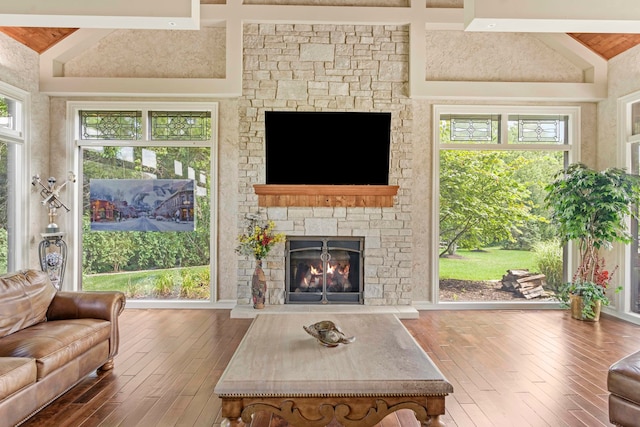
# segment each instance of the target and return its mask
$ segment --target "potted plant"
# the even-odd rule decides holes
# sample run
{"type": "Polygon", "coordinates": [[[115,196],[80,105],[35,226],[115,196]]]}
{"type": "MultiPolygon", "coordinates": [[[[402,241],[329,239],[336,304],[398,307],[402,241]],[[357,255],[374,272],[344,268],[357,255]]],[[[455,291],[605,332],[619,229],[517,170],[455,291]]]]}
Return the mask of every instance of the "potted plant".
{"type": "Polygon", "coordinates": [[[553,182],[546,187],[547,193],[545,201],[551,212],[551,220],[557,227],[557,232],[562,244],[575,240],[578,250],[578,265],[572,277],[571,281],[561,286],[556,296],[564,307],[573,306],[571,316],[585,320],[598,320],[600,307],[611,303],[606,293],[616,267],[610,272],[606,270],[601,251],[611,249],[614,242],[629,243],[633,240],[625,220],[627,216],[636,217],[635,207],[640,199],[640,182],[637,176],[628,174],[621,168],[609,168],[599,172],[580,163],[574,163],[557,173],[553,182]]]}

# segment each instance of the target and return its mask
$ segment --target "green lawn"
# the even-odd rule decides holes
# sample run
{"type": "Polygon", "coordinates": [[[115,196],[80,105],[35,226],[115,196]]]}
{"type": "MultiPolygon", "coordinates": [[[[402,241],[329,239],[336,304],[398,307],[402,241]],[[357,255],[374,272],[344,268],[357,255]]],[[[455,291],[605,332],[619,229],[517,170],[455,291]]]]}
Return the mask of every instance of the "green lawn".
{"type": "Polygon", "coordinates": [[[83,290],[90,291],[124,291],[132,285],[150,283],[155,282],[155,278],[167,270],[158,270],[156,271],[147,271],[127,272],[87,275],[83,277],[83,290]]]}
{"type": "Polygon", "coordinates": [[[195,299],[208,298],[209,292],[209,273],[208,266],[192,267],[126,272],[89,275],[83,276],[82,289],[86,291],[123,291],[128,298],[173,298],[178,297],[195,299]]]}
{"type": "Polygon", "coordinates": [[[504,250],[497,248],[488,248],[481,251],[458,250],[456,255],[460,256],[460,258],[441,258],[439,261],[439,273],[440,279],[481,280],[499,280],[509,269],[528,269],[532,272],[537,271],[534,255],[531,251],[504,250]]]}

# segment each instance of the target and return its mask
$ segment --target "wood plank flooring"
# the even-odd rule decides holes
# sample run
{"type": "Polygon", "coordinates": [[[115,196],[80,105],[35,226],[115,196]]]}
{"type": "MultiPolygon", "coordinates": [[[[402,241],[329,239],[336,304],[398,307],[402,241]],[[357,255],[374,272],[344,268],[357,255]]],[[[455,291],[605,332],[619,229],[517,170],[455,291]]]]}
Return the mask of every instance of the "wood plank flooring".
{"type": "MultiPolygon", "coordinates": [[[[526,426],[608,426],[606,378],[608,366],[622,357],[640,349],[640,326],[605,316],[597,323],[583,322],[571,319],[567,311],[545,310],[537,311],[505,310],[501,311],[421,311],[419,319],[403,320],[405,325],[453,385],[455,392],[446,398],[446,415],[440,418],[450,427],[493,426],[517,427],[526,426]]],[[[113,371],[90,376],[24,424],[28,427],[40,426],[75,427],[220,426],[220,400],[213,393],[214,386],[250,324],[251,319],[229,319],[229,310],[159,310],[126,309],[120,318],[121,344],[113,371]]],[[[377,427],[419,427],[411,411],[400,411],[384,419],[377,427]]],[[[287,427],[282,419],[263,414],[255,418],[251,427],[287,427]]]]}

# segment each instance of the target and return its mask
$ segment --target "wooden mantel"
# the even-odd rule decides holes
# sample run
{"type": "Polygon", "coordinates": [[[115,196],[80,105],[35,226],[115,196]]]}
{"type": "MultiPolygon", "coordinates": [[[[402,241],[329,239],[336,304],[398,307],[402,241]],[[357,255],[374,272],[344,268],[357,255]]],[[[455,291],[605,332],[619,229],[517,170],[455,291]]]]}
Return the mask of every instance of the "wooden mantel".
{"type": "Polygon", "coordinates": [[[392,207],[394,203],[394,197],[397,193],[399,186],[395,185],[276,185],[272,184],[264,185],[255,184],[254,189],[258,197],[259,206],[266,207],[291,207],[295,206],[302,207],[392,207]]]}

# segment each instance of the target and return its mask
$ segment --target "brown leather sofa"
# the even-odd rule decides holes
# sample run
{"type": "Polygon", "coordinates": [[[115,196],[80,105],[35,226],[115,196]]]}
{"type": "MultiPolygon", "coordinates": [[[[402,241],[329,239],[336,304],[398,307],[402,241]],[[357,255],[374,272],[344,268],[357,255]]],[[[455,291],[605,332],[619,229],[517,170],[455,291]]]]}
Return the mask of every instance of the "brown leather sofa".
{"type": "Polygon", "coordinates": [[[610,422],[617,426],[628,427],[635,427],[640,426],[640,350],[623,358],[616,362],[609,368],[607,380],[607,386],[610,393],[609,398],[609,416],[610,422]]]}
{"type": "Polygon", "coordinates": [[[0,276],[0,427],[17,426],[71,388],[87,375],[97,369],[108,370],[113,368],[113,360],[118,351],[118,317],[125,307],[125,296],[120,292],[71,292],[57,291],[46,273],[36,270],[26,270],[0,276]]]}

